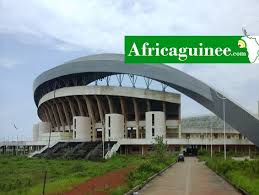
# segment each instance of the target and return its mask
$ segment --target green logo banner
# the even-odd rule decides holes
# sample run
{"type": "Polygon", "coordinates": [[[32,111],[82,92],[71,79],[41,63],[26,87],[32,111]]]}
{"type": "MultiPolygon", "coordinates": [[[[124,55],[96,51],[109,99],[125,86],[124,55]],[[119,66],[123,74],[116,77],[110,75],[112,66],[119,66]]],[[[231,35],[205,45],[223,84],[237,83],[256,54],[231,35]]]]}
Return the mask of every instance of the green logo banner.
{"type": "Polygon", "coordinates": [[[244,36],[125,36],[125,63],[259,63],[259,37],[257,36],[252,37],[244,36]]]}

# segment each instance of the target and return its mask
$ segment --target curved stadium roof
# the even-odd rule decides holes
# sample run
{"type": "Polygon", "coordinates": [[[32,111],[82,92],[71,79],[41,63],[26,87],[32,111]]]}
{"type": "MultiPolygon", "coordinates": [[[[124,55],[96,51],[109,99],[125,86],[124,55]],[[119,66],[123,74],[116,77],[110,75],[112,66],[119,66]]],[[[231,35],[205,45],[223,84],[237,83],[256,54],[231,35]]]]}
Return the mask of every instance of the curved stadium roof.
{"type": "Polygon", "coordinates": [[[33,85],[34,99],[37,106],[41,97],[47,93],[56,89],[69,86],[86,85],[98,79],[104,78],[104,77],[117,74],[130,74],[142,76],[156,80],[169,86],[188,96],[214,113],[221,118],[223,118],[223,100],[219,97],[226,97],[225,102],[226,113],[225,114],[225,119],[227,123],[247,137],[255,144],[259,147],[259,120],[245,109],[220,92],[217,91],[203,82],[183,72],[169,66],[162,64],[124,64],[124,55],[120,54],[98,54],[79,58],[68,62],[44,72],[36,78],[33,85]]]}

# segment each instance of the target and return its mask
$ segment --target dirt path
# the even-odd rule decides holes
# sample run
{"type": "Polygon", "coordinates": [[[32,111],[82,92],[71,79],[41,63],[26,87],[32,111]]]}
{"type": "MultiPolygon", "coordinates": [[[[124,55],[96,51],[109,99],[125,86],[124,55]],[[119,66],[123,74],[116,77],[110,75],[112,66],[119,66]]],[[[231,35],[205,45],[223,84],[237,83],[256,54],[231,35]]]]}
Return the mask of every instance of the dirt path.
{"type": "Polygon", "coordinates": [[[132,168],[127,167],[115,171],[109,172],[104,175],[95,177],[77,186],[69,192],[63,193],[66,195],[106,195],[110,194],[107,191],[111,188],[119,187],[121,185],[125,183],[127,179],[127,175],[132,168]]]}

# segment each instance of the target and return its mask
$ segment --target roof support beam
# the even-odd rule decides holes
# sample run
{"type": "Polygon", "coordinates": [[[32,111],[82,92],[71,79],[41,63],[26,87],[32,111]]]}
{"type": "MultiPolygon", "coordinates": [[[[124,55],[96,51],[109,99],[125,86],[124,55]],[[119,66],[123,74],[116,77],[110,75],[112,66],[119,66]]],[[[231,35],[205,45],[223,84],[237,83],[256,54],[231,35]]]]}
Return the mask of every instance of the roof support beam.
{"type": "Polygon", "coordinates": [[[89,97],[84,95],[83,97],[85,101],[88,111],[90,117],[92,122],[92,140],[95,140],[96,138],[96,132],[94,126],[95,128],[95,124],[96,122],[94,112],[92,107],[92,103],[89,97]]]}
{"type": "Polygon", "coordinates": [[[84,99],[88,110],[89,115],[92,120],[92,122],[94,125],[96,121],[95,118],[94,112],[92,107],[92,103],[89,97],[87,96],[83,96],[84,99]]]}
{"type": "Polygon", "coordinates": [[[146,99],[147,103],[146,101],[147,105],[147,111],[151,111],[151,107],[150,100],[148,99],[146,99]]]}
{"type": "Polygon", "coordinates": [[[58,102],[54,99],[54,103],[58,112],[59,119],[61,123],[63,130],[64,133],[65,131],[65,123],[63,114],[62,114],[60,106],[58,102]]]}
{"type": "Polygon", "coordinates": [[[75,99],[77,103],[79,110],[80,116],[85,116],[82,106],[82,105],[79,98],[76,96],[74,96],[75,99]]]}
{"type": "Polygon", "coordinates": [[[47,118],[47,122],[48,122],[52,125],[50,127],[52,128],[53,127],[53,123],[51,119],[50,120],[50,116],[46,107],[43,105],[42,108],[47,118]]]}
{"type": "Polygon", "coordinates": [[[112,100],[109,96],[106,96],[106,99],[107,97],[109,107],[110,113],[114,113],[115,112],[112,100]]]}
{"type": "Polygon", "coordinates": [[[65,97],[69,104],[70,109],[72,114],[72,119],[75,115],[76,117],[76,115],[73,103],[72,102],[69,97],[65,97]]]}
{"type": "Polygon", "coordinates": [[[104,123],[104,116],[102,107],[101,102],[98,96],[95,95],[95,97],[97,104],[99,114],[101,122],[102,122],[103,125],[104,123]]]}
{"type": "Polygon", "coordinates": [[[138,140],[139,136],[139,115],[137,102],[136,98],[132,98],[133,102],[135,116],[136,128],[136,137],[138,140]]]}
{"type": "Polygon", "coordinates": [[[69,119],[69,115],[66,105],[61,97],[59,100],[62,106],[65,116],[67,124],[69,128],[69,131],[73,130],[71,128],[71,124],[69,119]]]}
{"type": "Polygon", "coordinates": [[[127,122],[127,115],[126,110],[125,101],[123,97],[120,97],[120,104],[122,113],[124,117],[124,137],[127,138],[127,130],[126,126],[127,122]]]}
{"type": "Polygon", "coordinates": [[[49,103],[49,104],[54,115],[54,118],[56,122],[58,131],[60,130],[60,126],[61,126],[58,116],[58,115],[54,106],[54,102],[53,102],[49,103]]]}
{"type": "Polygon", "coordinates": [[[55,128],[57,126],[56,122],[54,118],[54,114],[53,113],[49,107],[48,103],[47,102],[44,104],[47,111],[49,115],[50,121],[52,125],[52,128],[55,128]]]}

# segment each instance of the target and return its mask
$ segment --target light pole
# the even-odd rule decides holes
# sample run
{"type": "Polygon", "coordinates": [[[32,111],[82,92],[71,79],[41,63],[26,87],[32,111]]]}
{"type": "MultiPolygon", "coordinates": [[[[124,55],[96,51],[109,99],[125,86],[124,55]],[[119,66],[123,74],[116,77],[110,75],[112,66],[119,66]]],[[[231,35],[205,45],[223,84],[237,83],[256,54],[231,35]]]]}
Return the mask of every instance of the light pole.
{"type": "Polygon", "coordinates": [[[226,97],[222,95],[222,97],[217,94],[217,91],[216,93],[217,97],[221,99],[222,100],[223,110],[223,118],[224,132],[224,160],[226,160],[226,136],[225,121],[225,101],[227,98],[226,97]]]}
{"type": "MultiPolygon", "coordinates": [[[[19,150],[18,145],[18,132],[16,138],[17,138],[16,143],[16,157],[18,154],[18,148],[19,150]]],[[[19,128],[14,124],[13,123],[14,128],[18,131],[19,128]]]]}
{"type": "MultiPolygon", "coordinates": [[[[48,172],[47,168],[47,164],[45,168],[44,177],[43,186],[42,195],[45,195],[45,189],[47,177],[47,172],[48,172]]],[[[51,133],[52,129],[50,128],[52,128],[50,125],[49,133],[48,142],[47,149],[51,148],[50,147],[51,137],[51,133]]],[[[53,98],[55,104],[56,102],[56,98],[55,100],[56,96],[56,90],[57,84],[55,81],[54,87],[53,98]]]]}
{"type": "Polygon", "coordinates": [[[206,141],[205,139],[206,143],[206,152],[208,152],[208,128],[206,126],[206,141]]]}
{"type": "Polygon", "coordinates": [[[102,150],[103,154],[103,160],[105,157],[105,136],[104,138],[105,132],[105,124],[103,120],[102,122],[102,148],[103,152],[102,150]]]}
{"type": "Polygon", "coordinates": [[[211,116],[210,125],[210,136],[211,146],[210,151],[211,155],[210,153],[212,159],[212,150],[213,152],[212,147],[212,118],[211,116]]]}

